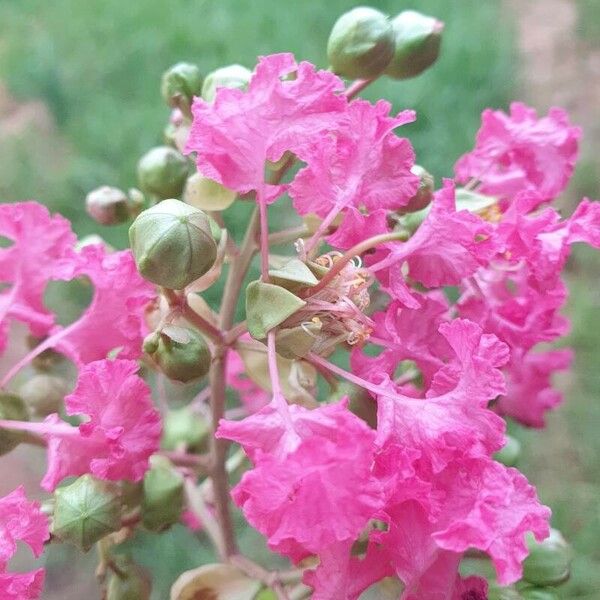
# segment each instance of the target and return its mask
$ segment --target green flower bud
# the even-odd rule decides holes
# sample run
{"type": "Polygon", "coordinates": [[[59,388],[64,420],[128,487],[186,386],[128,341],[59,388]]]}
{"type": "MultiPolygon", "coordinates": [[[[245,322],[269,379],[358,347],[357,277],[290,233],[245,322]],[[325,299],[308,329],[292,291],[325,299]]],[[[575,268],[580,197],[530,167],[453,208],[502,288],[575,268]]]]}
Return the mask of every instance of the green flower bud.
{"type": "Polygon", "coordinates": [[[194,96],[199,95],[202,87],[202,78],[200,71],[196,65],[184,62],[180,62],[172,66],[162,75],[161,86],[161,94],[165,102],[172,107],[178,107],[182,99],[189,106],[190,106],[194,96]]]}
{"type": "Polygon", "coordinates": [[[218,211],[224,210],[233,204],[236,197],[236,193],[215,181],[205,177],[201,173],[197,172],[188,178],[183,194],[183,198],[185,202],[201,210],[218,211]]]}
{"type": "Polygon", "coordinates": [[[62,406],[64,397],[70,392],[69,387],[66,381],[60,377],[48,374],[39,374],[32,377],[20,387],[19,394],[32,414],[36,416],[43,417],[53,413],[59,412],[62,406]]]}
{"type": "Polygon", "coordinates": [[[385,74],[396,79],[403,79],[417,76],[433,64],[439,55],[444,24],[436,19],[411,10],[401,12],[391,22],[395,44],[395,51],[391,60],[385,70],[385,74]]]}
{"type": "Polygon", "coordinates": [[[560,600],[559,594],[554,590],[550,588],[542,588],[532,587],[528,588],[522,589],[520,593],[523,600],[560,600]]]}
{"type": "Polygon", "coordinates": [[[193,329],[181,327],[172,327],[164,330],[151,333],[144,339],[143,350],[148,355],[159,370],[169,378],[183,383],[187,383],[205,376],[209,371],[211,360],[211,352],[205,340],[200,333],[193,329]]]}
{"type": "Polygon", "coordinates": [[[182,445],[186,446],[190,450],[198,450],[209,433],[208,423],[188,408],[181,408],[183,409],[171,410],[165,416],[163,422],[163,432],[162,447],[168,450],[175,450],[182,445]]]}
{"type": "Polygon", "coordinates": [[[55,491],[55,506],[53,520],[52,531],[55,536],[63,541],[71,543],[84,551],[89,550],[95,543],[109,534],[119,530],[121,526],[121,505],[118,487],[114,484],[104,481],[97,480],[87,473],[70,485],[59,488],[55,491]]]}
{"type": "Polygon", "coordinates": [[[350,78],[371,79],[383,72],[394,55],[394,34],[388,17],[376,9],[368,7],[357,7],[342,15],[334,25],[329,38],[327,48],[328,59],[335,73],[350,78]]]}
{"type": "Polygon", "coordinates": [[[507,441],[504,447],[494,455],[494,459],[508,467],[512,467],[516,465],[520,456],[521,450],[521,444],[517,439],[507,434],[507,441]]]}
{"type": "Polygon", "coordinates": [[[570,575],[570,569],[573,556],[572,549],[558,530],[551,529],[549,537],[541,542],[536,542],[533,536],[529,536],[527,541],[530,553],[523,563],[523,580],[538,586],[546,586],[559,585],[568,579],[570,575]]]}
{"type": "MultiPolygon", "coordinates": [[[[0,393],[0,418],[6,420],[16,420],[25,421],[29,420],[27,409],[22,399],[18,396],[8,393],[0,393]]],[[[25,432],[16,432],[0,429],[0,456],[8,453],[18,446],[26,437],[25,432]]]]}
{"type": "Polygon", "coordinates": [[[491,583],[488,590],[488,600],[522,600],[522,597],[518,591],[511,587],[501,587],[493,583],[491,583]]]}
{"type": "Polygon", "coordinates": [[[178,200],[168,199],[142,212],[136,219],[129,229],[129,238],[138,269],[142,276],[156,284],[172,289],[182,289],[200,277],[210,269],[216,260],[217,245],[212,235],[209,221],[205,213],[178,200]]]}
{"type": "Polygon", "coordinates": [[[151,578],[147,572],[127,557],[116,555],[111,558],[119,570],[119,574],[113,571],[108,583],[106,593],[106,600],[149,600],[151,593],[151,578]]]}
{"type": "Polygon", "coordinates": [[[252,76],[252,72],[247,68],[237,64],[233,64],[215,70],[207,75],[203,84],[201,94],[203,99],[208,102],[213,102],[218,88],[224,87],[245,90],[252,76]]]}
{"type": "Polygon", "coordinates": [[[89,192],[86,198],[86,210],[90,217],[98,223],[102,225],[115,225],[126,221],[130,218],[129,205],[129,200],[126,194],[121,190],[117,188],[108,186],[102,186],[89,192]]]}
{"type": "Polygon", "coordinates": [[[142,521],[145,527],[152,531],[160,531],[178,522],[184,505],[184,477],[175,470],[169,460],[164,457],[156,455],[151,458],[151,467],[145,474],[143,482],[142,521]]]}
{"type": "Polygon", "coordinates": [[[139,185],[143,192],[154,195],[161,199],[173,198],[181,195],[186,179],[189,173],[189,162],[181,153],[169,146],[157,146],[145,154],[138,163],[137,170],[139,185]]]}
{"type": "Polygon", "coordinates": [[[399,211],[401,214],[408,213],[412,213],[423,209],[431,203],[434,193],[435,185],[433,176],[420,165],[414,165],[410,171],[420,179],[419,186],[414,196],[410,199],[408,204],[399,211]]]}

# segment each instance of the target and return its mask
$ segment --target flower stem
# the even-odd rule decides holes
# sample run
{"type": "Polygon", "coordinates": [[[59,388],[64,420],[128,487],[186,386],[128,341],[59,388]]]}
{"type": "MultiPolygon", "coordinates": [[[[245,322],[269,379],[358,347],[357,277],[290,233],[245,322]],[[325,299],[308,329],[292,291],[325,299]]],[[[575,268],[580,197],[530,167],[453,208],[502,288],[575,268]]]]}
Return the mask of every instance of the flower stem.
{"type": "Polygon", "coordinates": [[[352,99],[372,83],[376,79],[357,79],[345,90],[345,95],[349,100],[352,99]]]}

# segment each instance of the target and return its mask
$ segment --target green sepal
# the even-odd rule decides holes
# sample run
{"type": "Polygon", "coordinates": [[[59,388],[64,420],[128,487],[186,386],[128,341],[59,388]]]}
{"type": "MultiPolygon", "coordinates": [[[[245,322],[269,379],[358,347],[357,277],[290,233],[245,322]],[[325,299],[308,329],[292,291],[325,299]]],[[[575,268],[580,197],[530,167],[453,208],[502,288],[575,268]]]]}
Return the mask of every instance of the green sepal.
{"type": "Polygon", "coordinates": [[[318,283],[318,279],[307,265],[297,258],[293,258],[279,268],[269,270],[269,277],[273,283],[285,288],[290,291],[295,292],[304,287],[312,287],[318,283]]]}
{"type": "Polygon", "coordinates": [[[277,353],[287,359],[301,358],[307,355],[312,349],[315,342],[316,336],[321,331],[321,325],[313,322],[309,322],[301,326],[278,330],[275,337],[275,345],[277,353]]]}

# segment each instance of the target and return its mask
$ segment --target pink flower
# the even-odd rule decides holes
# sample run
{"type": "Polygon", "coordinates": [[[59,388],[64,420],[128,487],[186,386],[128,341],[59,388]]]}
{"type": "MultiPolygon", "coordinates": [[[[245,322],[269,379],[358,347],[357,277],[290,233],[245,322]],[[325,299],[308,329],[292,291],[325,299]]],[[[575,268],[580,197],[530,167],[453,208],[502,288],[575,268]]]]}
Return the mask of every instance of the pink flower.
{"type": "Polygon", "coordinates": [[[521,103],[512,103],[510,109],[510,115],[487,108],[482,115],[482,125],[478,133],[475,149],[459,159],[455,166],[456,179],[462,183],[474,178],[482,182],[480,190],[486,194],[494,195],[509,200],[522,190],[535,190],[545,202],[554,199],[566,186],[573,172],[578,153],[578,143],[581,136],[581,129],[570,124],[567,113],[560,108],[552,108],[547,116],[538,119],[536,111],[521,103]]]}
{"type": "MultiPolygon", "coordinates": [[[[304,149],[309,142],[334,125],[339,115],[346,108],[346,100],[339,92],[344,89],[342,81],[330,72],[317,70],[308,62],[296,63],[292,54],[282,53],[261,58],[246,92],[237,89],[219,88],[214,103],[210,104],[196,97],[192,109],[194,118],[186,149],[188,153],[195,152],[198,169],[206,176],[240,193],[244,193],[263,187],[265,162],[279,160],[287,149],[302,157],[304,149]]],[[[285,188],[279,185],[265,185],[265,201],[273,201],[285,188]]]]}
{"type": "Polygon", "coordinates": [[[67,220],[57,215],[51,216],[45,207],[35,202],[25,202],[13,204],[0,204],[0,236],[7,238],[13,243],[8,247],[0,249],[0,282],[11,286],[0,294],[0,324],[4,331],[6,319],[11,318],[28,324],[32,333],[37,336],[42,336],[48,333],[54,322],[54,315],[44,306],[44,295],[47,283],[51,280],[68,278],[69,266],[75,262],[74,244],[76,239],[67,220]]]}
{"type": "Polygon", "coordinates": [[[40,511],[40,505],[36,502],[28,501],[25,495],[24,488],[20,486],[10,494],[0,499],[0,594],[3,599],[10,600],[22,600],[39,598],[41,594],[44,580],[44,570],[40,569],[25,573],[10,573],[6,571],[8,562],[17,553],[17,542],[23,541],[29,546],[36,557],[42,554],[44,543],[49,537],[48,518],[40,511]]]}
{"type": "Polygon", "coordinates": [[[302,215],[313,213],[323,218],[328,218],[349,207],[364,208],[370,211],[384,208],[390,210],[405,206],[418,188],[419,180],[410,170],[414,163],[414,153],[408,140],[395,135],[392,129],[415,120],[414,111],[405,111],[394,117],[389,116],[391,105],[382,99],[373,105],[363,100],[354,100],[348,107],[336,130],[314,141],[302,157],[309,165],[298,173],[289,191],[294,201],[294,208],[302,215]]]}
{"type": "Polygon", "coordinates": [[[513,352],[510,363],[506,366],[507,382],[507,393],[499,398],[497,405],[498,410],[501,414],[510,416],[526,426],[535,427],[543,427],[545,423],[545,416],[546,412],[555,408],[562,402],[562,395],[558,390],[551,388],[551,376],[558,371],[567,370],[571,365],[573,358],[573,352],[567,348],[540,353],[532,352],[513,352]]]}
{"type": "Polygon", "coordinates": [[[408,276],[428,288],[458,284],[464,278],[472,274],[482,265],[486,265],[497,252],[497,246],[493,238],[493,229],[491,225],[472,213],[465,211],[455,212],[454,186],[450,180],[445,180],[443,189],[436,193],[431,210],[423,223],[408,241],[388,244],[389,252],[387,257],[371,266],[371,271],[375,272],[387,291],[395,298],[410,308],[418,308],[419,302],[410,292],[401,268],[405,262],[408,276]]]}
{"type": "Polygon", "coordinates": [[[91,304],[77,321],[63,329],[56,329],[48,344],[66,355],[79,365],[106,358],[109,352],[118,348],[120,358],[138,358],[141,354],[141,345],[143,338],[143,311],[148,302],[155,297],[154,287],[139,275],[130,251],[107,253],[102,245],[92,245],[82,248],[79,263],[72,273],[71,277],[88,276],[94,287],[94,294],[91,304]]]}
{"type": "Polygon", "coordinates": [[[113,361],[103,360],[90,363],[81,368],[76,388],[64,401],[67,415],[86,415],[88,419],[78,427],[71,427],[59,419],[58,415],[50,415],[38,428],[45,431],[45,436],[48,440],[48,469],[41,483],[44,489],[52,491],[63,478],[90,473],[101,479],[140,481],[148,467],[148,457],[159,449],[161,430],[160,414],[153,406],[149,387],[136,373],[139,367],[135,361],[118,359],[113,361]]]}
{"type": "Polygon", "coordinates": [[[346,209],[344,221],[337,227],[335,232],[327,237],[327,242],[332,246],[336,248],[346,250],[364,240],[367,234],[370,237],[380,234],[388,233],[390,229],[387,220],[388,211],[381,209],[376,209],[368,214],[364,214],[354,207],[351,206],[346,209]]]}

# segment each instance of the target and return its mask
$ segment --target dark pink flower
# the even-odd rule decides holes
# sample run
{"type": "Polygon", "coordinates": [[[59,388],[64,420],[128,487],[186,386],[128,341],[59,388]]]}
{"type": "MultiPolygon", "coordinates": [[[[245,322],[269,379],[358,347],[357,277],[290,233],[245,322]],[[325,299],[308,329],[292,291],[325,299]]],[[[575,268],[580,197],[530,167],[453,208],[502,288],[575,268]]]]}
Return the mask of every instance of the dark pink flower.
{"type": "Polygon", "coordinates": [[[44,580],[44,569],[39,569],[25,573],[11,573],[6,571],[8,562],[17,553],[17,542],[25,542],[37,558],[43,551],[44,542],[49,538],[49,531],[48,518],[40,511],[40,505],[36,502],[28,501],[25,495],[24,488],[20,486],[10,494],[0,499],[0,594],[3,599],[10,600],[33,600],[40,597],[44,580]]]}
{"type": "Polygon", "coordinates": [[[546,202],[554,199],[566,186],[573,172],[578,153],[578,145],[582,129],[571,125],[567,113],[560,108],[552,108],[546,117],[538,118],[536,111],[521,103],[515,102],[510,106],[510,116],[503,112],[486,109],[482,115],[482,124],[477,136],[475,149],[461,157],[455,166],[456,179],[461,182],[466,182],[473,178],[482,182],[480,189],[483,193],[509,200],[522,190],[535,190],[546,202]]]}
{"type": "MultiPolygon", "coordinates": [[[[339,115],[347,107],[345,97],[339,93],[343,88],[343,81],[328,71],[318,71],[308,62],[296,63],[292,54],[283,53],[260,58],[247,90],[220,88],[212,104],[195,97],[192,109],[194,118],[186,149],[188,153],[195,152],[198,168],[202,174],[240,193],[245,193],[263,186],[265,161],[278,161],[287,149],[303,157],[303,150],[310,141],[335,125],[339,115]]],[[[265,201],[271,201],[281,194],[284,188],[278,185],[265,185],[265,201]]]]}

